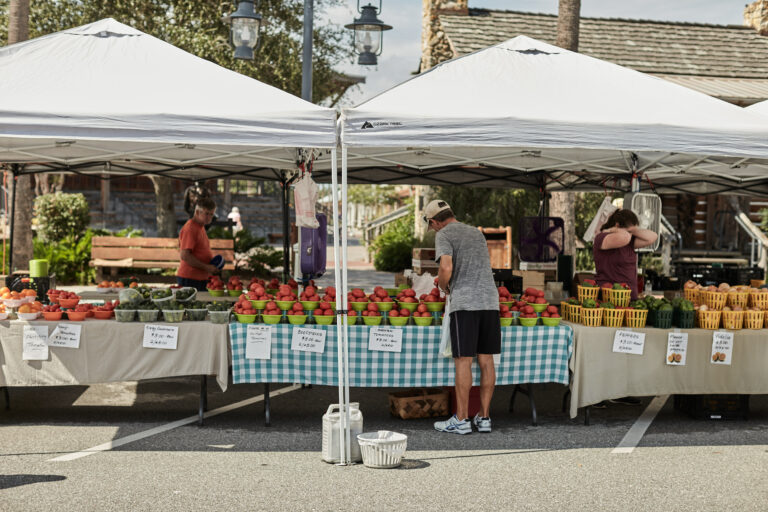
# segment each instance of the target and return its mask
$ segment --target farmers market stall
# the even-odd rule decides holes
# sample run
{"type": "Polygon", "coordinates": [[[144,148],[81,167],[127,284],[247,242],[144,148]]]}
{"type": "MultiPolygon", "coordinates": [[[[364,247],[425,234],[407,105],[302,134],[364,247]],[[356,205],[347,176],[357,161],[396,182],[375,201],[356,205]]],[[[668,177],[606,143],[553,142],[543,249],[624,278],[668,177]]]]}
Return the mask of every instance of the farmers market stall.
{"type": "MultiPolygon", "coordinates": [[[[0,321],[0,348],[2,352],[2,364],[0,368],[0,387],[77,385],[198,375],[203,376],[214,375],[221,390],[227,390],[228,374],[228,349],[227,326],[208,322],[187,322],[175,323],[155,322],[148,324],[137,322],[125,323],[108,320],[89,319],[81,322],[67,321],[60,322],[38,321],[0,321]],[[146,339],[146,325],[176,328],[175,348],[148,348],[152,342],[146,339]],[[53,341],[55,329],[61,324],[79,327],[79,337],[72,334],[64,337],[73,345],[77,341],[77,349],[64,346],[44,346],[45,339],[50,343],[62,343],[53,341]],[[45,338],[37,337],[31,332],[30,327],[41,327],[45,338]],[[25,356],[36,359],[25,360],[25,356]]],[[[205,401],[205,384],[201,390],[201,422],[205,401]]]]}

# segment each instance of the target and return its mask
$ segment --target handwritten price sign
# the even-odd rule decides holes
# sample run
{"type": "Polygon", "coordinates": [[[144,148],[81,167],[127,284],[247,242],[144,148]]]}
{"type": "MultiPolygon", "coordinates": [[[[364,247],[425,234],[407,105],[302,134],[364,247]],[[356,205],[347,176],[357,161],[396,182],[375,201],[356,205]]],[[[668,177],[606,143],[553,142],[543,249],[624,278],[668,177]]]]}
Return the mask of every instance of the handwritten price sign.
{"type": "Polygon", "coordinates": [[[22,360],[47,360],[49,355],[47,342],[48,338],[48,326],[39,326],[25,325],[23,328],[23,341],[22,360]]]}
{"type": "Polygon", "coordinates": [[[326,330],[294,327],[292,333],[291,351],[303,351],[319,353],[323,353],[326,339],[326,330]]]}
{"type": "Polygon", "coordinates": [[[369,334],[368,350],[395,352],[400,353],[402,349],[402,337],[403,333],[402,329],[398,329],[383,327],[371,327],[369,334]]]}
{"type": "Polygon", "coordinates": [[[613,352],[638,355],[642,355],[644,350],[645,333],[622,330],[617,330],[614,337],[613,352]]]}
{"type": "Polygon", "coordinates": [[[717,331],[713,333],[713,337],[711,359],[710,358],[712,364],[730,365],[731,363],[734,341],[734,334],[731,332],[725,332],[717,331]]]}
{"type": "Polygon", "coordinates": [[[52,347],[74,348],[78,350],[81,336],[81,325],[75,324],[59,323],[49,337],[47,344],[52,347]]]}
{"type": "Polygon", "coordinates": [[[271,349],[273,325],[263,325],[247,324],[246,349],[246,359],[271,359],[271,349]]]}
{"type": "Polygon", "coordinates": [[[147,324],[144,328],[144,335],[142,345],[145,348],[149,348],[175,350],[177,348],[178,336],[178,326],[173,326],[157,325],[147,324]]]}

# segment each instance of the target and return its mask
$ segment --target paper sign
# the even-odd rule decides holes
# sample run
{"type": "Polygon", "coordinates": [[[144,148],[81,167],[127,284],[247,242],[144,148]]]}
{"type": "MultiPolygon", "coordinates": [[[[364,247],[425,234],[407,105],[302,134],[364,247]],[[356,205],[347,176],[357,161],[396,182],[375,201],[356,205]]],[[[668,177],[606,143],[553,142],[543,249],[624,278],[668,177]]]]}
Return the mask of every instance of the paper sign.
{"type": "Polygon", "coordinates": [[[271,359],[271,350],[273,327],[272,325],[265,325],[247,324],[246,345],[245,355],[246,359],[271,359]]]}
{"type": "Polygon", "coordinates": [[[48,335],[48,325],[43,326],[25,325],[23,328],[23,349],[22,360],[47,360],[49,356],[47,343],[48,335]]]}
{"type": "Polygon", "coordinates": [[[645,337],[645,333],[623,330],[617,330],[614,337],[613,352],[639,355],[643,355],[645,337]]]}
{"type": "Polygon", "coordinates": [[[734,334],[730,332],[715,331],[713,335],[712,352],[710,360],[712,364],[721,364],[730,365],[733,348],[734,334]]]}
{"type": "Polygon", "coordinates": [[[323,353],[326,337],[326,330],[295,327],[293,328],[292,337],[291,350],[298,351],[306,351],[310,352],[323,353]]]}
{"type": "Polygon", "coordinates": [[[165,349],[174,350],[177,348],[178,334],[178,326],[170,326],[148,324],[144,326],[144,334],[142,347],[147,348],[165,349]]]}
{"type": "Polygon", "coordinates": [[[368,349],[371,350],[393,352],[402,352],[402,329],[383,327],[372,327],[369,331],[368,349]]]}
{"type": "Polygon", "coordinates": [[[49,337],[47,342],[48,346],[54,347],[73,348],[78,349],[81,336],[81,324],[75,324],[59,323],[49,337]]]}
{"type": "Polygon", "coordinates": [[[673,332],[668,334],[668,342],[666,360],[666,365],[681,366],[686,364],[686,360],[688,337],[688,333],[673,332]]]}

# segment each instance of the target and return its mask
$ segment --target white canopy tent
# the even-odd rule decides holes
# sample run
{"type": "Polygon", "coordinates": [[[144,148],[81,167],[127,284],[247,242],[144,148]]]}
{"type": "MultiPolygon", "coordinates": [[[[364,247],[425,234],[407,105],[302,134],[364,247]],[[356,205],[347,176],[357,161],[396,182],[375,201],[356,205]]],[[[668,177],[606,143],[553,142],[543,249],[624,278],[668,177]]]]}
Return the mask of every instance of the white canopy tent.
{"type": "MultiPolygon", "coordinates": [[[[342,158],[342,212],[346,207],[346,183],[400,183],[494,187],[534,187],[553,190],[602,190],[606,188],[630,189],[642,179],[657,192],[705,194],[709,193],[768,194],[768,126],[756,116],[740,108],[686,88],[626,68],[562,49],[521,35],[503,43],[441,64],[353,108],[343,109],[339,123],[342,158]]],[[[343,260],[342,308],[346,310],[347,270],[343,260]]],[[[342,221],[342,255],[346,255],[346,217],[342,221]]]]}
{"type": "MultiPolygon", "coordinates": [[[[0,48],[0,164],[15,173],[68,172],[103,175],[155,175],[196,180],[223,177],[281,180],[287,186],[286,171],[320,153],[330,155],[331,177],[336,184],[336,113],[333,109],[324,108],[190,54],[156,38],[109,18],[87,25],[0,48]]],[[[339,349],[339,401],[343,400],[343,355],[339,349]]],[[[338,235],[336,189],[334,185],[334,232],[338,235]]],[[[338,236],[334,236],[334,253],[338,262],[338,236]]],[[[340,289],[338,264],[335,278],[340,289]]]]}

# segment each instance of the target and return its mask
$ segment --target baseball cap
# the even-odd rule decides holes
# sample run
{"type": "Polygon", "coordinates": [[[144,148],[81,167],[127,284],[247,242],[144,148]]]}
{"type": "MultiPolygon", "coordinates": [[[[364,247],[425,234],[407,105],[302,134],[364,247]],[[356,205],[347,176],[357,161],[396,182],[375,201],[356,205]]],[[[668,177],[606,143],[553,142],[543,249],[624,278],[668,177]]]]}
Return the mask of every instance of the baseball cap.
{"type": "Polygon", "coordinates": [[[424,222],[427,222],[435,216],[441,212],[446,210],[450,210],[450,207],[447,202],[437,199],[432,201],[428,204],[424,210],[424,214],[423,218],[424,222]]]}

